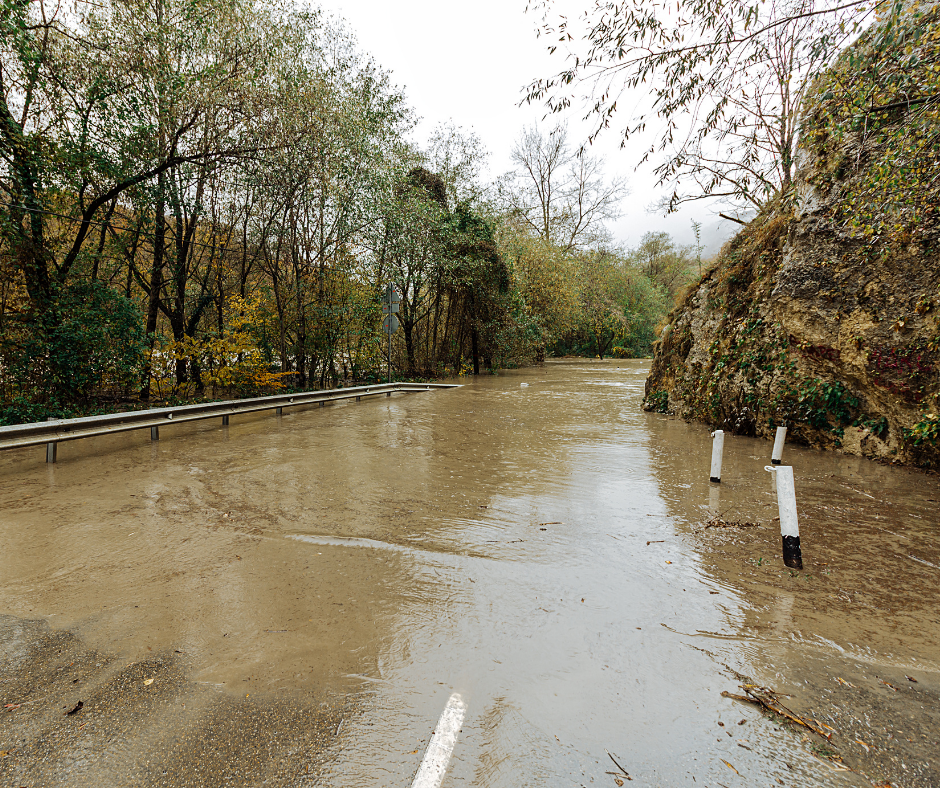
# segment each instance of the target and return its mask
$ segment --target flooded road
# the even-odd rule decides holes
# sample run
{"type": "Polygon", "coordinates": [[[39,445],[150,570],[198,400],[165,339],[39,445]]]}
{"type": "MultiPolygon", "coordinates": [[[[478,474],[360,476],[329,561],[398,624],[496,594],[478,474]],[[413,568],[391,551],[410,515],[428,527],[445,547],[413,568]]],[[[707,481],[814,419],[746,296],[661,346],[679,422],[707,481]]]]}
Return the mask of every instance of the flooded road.
{"type": "Polygon", "coordinates": [[[810,703],[822,693],[902,682],[909,673],[919,693],[903,734],[917,745],[903,767],[915,786],[937,772],[936,701],[940,672],[940,485],[938,478],[788,446],[783,459],[795,468],[806,572],[783,570],[766,441],[728,437],[722,486],[708,483],[708,429],[640,411],[646,363],[571,361],[469,381],[461,388],[233,419],[230,426],[181,425],[151,445],[143,432],[61,445],[58,466],[44,466],[40,449],[0,456],[3,705],[31,701],[0,716],[0,778],[17,785],[232,785],[410,786],[447,699],[459,692],[467,711],[442,785],[484,787],[611,785],[624,781],[607,750],[639,786],[871,785],[779,720],[720,695],[748,677],[810,703]],[[61,653],[55,677],[88,663],[81,676],[27,681],[16,673],[61,653]],[[705,528],[715,515],[756,527],[705,528]],[[85,705],[73,718],[58,710],[82,699],[85,705]],[[207,770],[213,752],[226,752],[226,763],[207,770]],[[44,702],[56,715],[30,717],[44,702]]]}

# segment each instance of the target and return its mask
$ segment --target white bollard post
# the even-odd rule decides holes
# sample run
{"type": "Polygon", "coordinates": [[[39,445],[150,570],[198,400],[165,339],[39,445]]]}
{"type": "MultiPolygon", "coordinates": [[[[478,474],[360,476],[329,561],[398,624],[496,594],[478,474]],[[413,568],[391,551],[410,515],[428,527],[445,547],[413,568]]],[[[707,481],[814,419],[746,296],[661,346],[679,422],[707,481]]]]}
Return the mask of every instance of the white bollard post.
{"type": "Polygon", "coordinates": [[[717,430],[712,433],[713,442],[710,477],[710,482],[720,483],[722,462],[724,435],[723,430],[717,430]]]}
{"type": "Polygon", "coordinates": [[[785,442],[787,431],[787,426],[777,426],[776,433],[772,453],[772,459],[771,461],[773,465],[780,465],[782,460],[782,454],[785,442]]]}
{"type": "Polygon", "coordinates": [[[784,563],[787,567],[802,570],[803,566],[801,554],[799,531],[793,471],[792,466],[765,466],[765,469],[775,474],[784,563]]]}

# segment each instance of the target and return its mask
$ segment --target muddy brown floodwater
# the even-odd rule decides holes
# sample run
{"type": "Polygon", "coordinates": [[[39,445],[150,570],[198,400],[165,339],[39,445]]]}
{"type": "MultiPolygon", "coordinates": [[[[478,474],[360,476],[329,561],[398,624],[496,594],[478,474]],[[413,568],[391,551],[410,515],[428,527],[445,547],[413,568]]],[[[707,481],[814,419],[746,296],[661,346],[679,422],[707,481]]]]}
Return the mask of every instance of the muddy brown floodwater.
{"type": "Polygon", "coordinates": [[[940,527],[938,478],[787,445],[784,459],[795,471],[805,571],[783,568],[767,442],[729,436],[721,486],[708,483],[708,429],[640,411],[646,363],[562,361],[466,382],[462,388],[340,404],[166,429],[154,445],[143,432],[60,445],[58,465],[46,466],[39,448],[0,455],[0,784],[15,786],[410,786],[447,698],[459,692],[468,708],[443,786],[617,786],[626,780],[606,754],[609,750],[638,786],[763,786],[940,785],[940,527]],[[748,680],[777,690],[791,709],[836,731],[829,742],[748,705],[721,696],[748,680]],[[723,523],[756,524],[706,527],[717,513],[723,523]]]}

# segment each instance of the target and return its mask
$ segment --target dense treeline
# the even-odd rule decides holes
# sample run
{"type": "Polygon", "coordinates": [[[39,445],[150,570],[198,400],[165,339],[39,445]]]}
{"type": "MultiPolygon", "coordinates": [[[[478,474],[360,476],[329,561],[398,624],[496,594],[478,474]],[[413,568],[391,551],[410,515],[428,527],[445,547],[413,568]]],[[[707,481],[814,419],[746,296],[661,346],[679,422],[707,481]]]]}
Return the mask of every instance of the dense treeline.
{"type": "Polygon", "coordinates": [[[359,51],[345,27],[315,11],[248,0],[128,0],[77,5],[72,14],[29,0],[0,2],[0,420],[12,422],[87,410],[105,401],[135,401],[328,385],[382,374],[381,291],[391,281],[402,287],[401,329],[392,345],[394,374],[424,377],[490,369],[543,357],[547,352],[646,355],[656,323],[690,273],[691,254],[654,235],[630,253],[613,250],[604,231],[624,185],[600,179],[598,163],[571,154],[561,129],[546,137],[528,130],[517,148],[517,171],[492,188],[477,181],[483,158],[478,140],[451,127],[440,128],[424,151],[408,140],[415,118],[390,76],[359,51]],[[528,167],[541,157],[552,163],[545,174],[528,167]]]}

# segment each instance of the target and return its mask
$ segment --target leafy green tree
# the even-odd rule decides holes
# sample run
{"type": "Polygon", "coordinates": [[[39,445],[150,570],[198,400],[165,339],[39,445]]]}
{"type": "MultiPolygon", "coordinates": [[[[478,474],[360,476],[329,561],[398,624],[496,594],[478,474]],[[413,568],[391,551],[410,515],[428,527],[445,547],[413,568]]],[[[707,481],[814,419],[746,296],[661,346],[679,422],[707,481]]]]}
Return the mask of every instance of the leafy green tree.
{"type": "Polygon", "coordinates": [[[666,293],[670,302],[674,301],[682,288],[690,282],[693,276],[693,256],[694,248],[678,247],[667,232],[645,233],[638,246],[629,253],[630,262],[643,272],[651,282],[661,287],[666,293]]]}
{"type": "Polygon", "coordinates": [[[511,278],[509,269],[499,252],[493,224],[474,212],[468,204],[459,204],[451,220],[448,255],[449,261],[445,274],[450,290],[450,308],[459,314],[462,307],[465,322],[470,334],[473,374],[480,374],[481,355],[485,367],[493,368],[494,360],[507,353],[510,349],[512,327],[510,290],[511,278]]]}
{"type": "Polygon", "coordinates": [[[629,256],[612,250],[600,249],[582,254],[579,260],[579,307],[576,321],[570,330],[555,347],[556,352],[603,357],[613,355],[634,357],[649,355],[655,335],[655,327],[666,311],[666,295],[664,290],[633,264],[629,256]]]}
{"type": "Polygon", "coordinates": [[[387,202],[384,224],[384,235],[380,258],[383,274],[401,287],[402,299],[399,316],[405,347],[407,369],[411,375],[419,374],[418,349],[420,325],[430,317],[435,301],[435,293],[439,291],[447,255],[449,213],[445,183],[442,178],[417,165],[397,186],[394,197],[387,202]]]}
{"type": "Polygon", "coordinates": [[[7,423],[59,414],[72,403],[87,403],[95,396],[121,397],[137,385],[145,359],[145,344],[140,312],[135,305],[100,282],[71,284],[54,294],[55,315],[48,322],[48,331],[35,331],[35,322],[28,318],[8,321],[0,337],[0,363],[4,371],[3,401],[8,405],[0,413],[0,419],[7,423]],[[39,410],[29,408],[38,404],[43,407],[39,410]]]}
{"type": "Polygon", "coordinates": [[[543,360],[547,349],[571,331],[577,320],[579,305],[579,281],[577,259],[529,230],[510,216],[504,218],[500,226],[498,237],[500,251],[512,271],[514,291],[518,293],[517,322],[519,326],[520,355],[543,360]]]}

